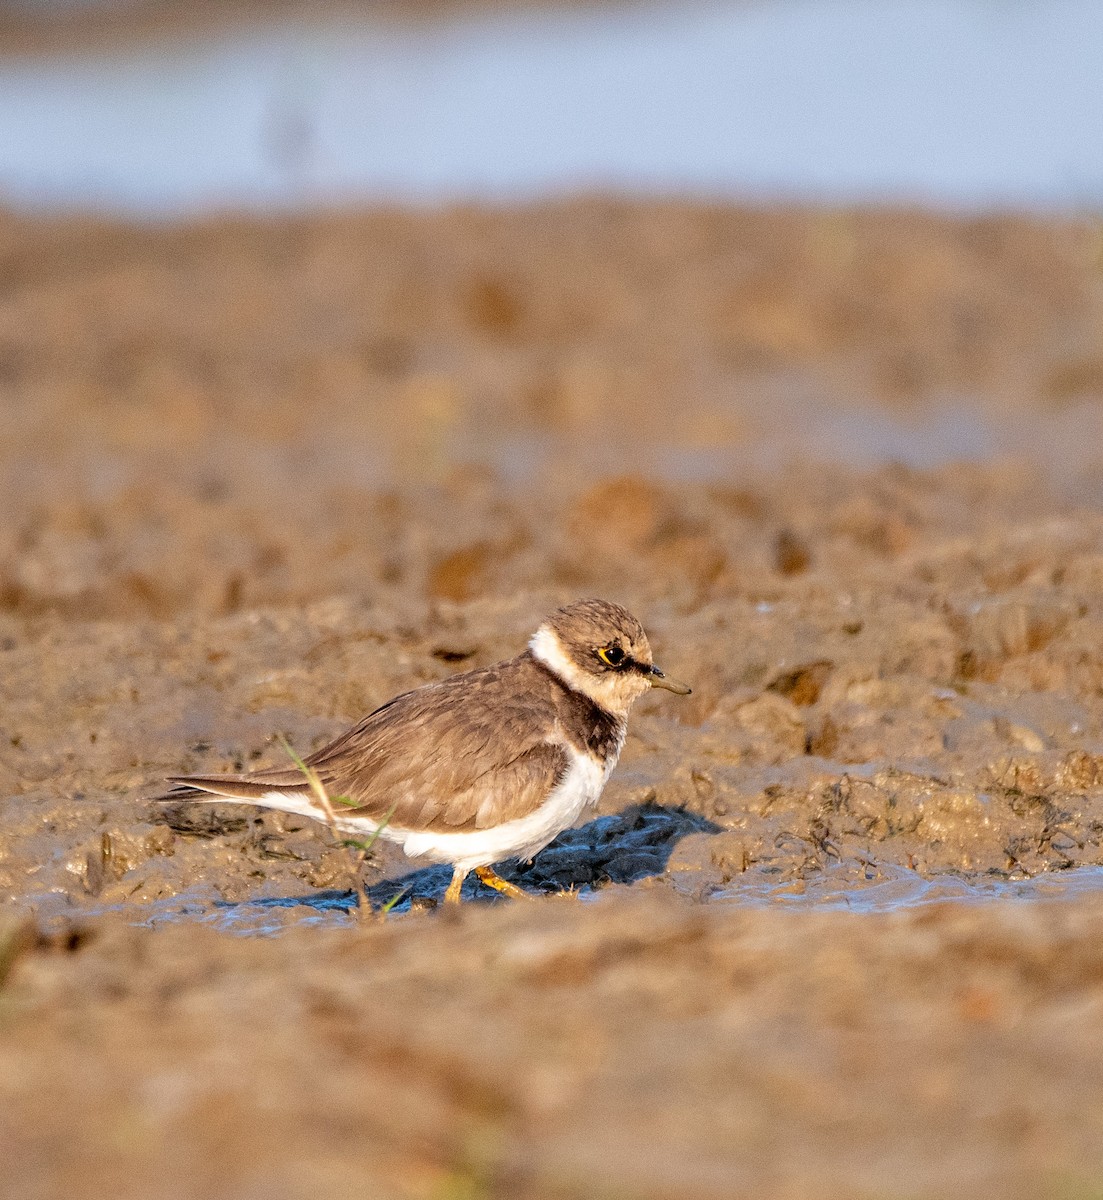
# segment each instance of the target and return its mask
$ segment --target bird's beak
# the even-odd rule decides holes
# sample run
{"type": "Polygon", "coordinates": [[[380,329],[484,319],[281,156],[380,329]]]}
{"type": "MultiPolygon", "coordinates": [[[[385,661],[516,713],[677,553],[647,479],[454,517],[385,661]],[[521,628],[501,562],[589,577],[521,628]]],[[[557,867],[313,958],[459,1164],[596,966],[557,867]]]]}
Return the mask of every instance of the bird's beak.
{"type": "Polygon", "coordinates": [[[653,688],[661,688],[680,695],[686,695],[691,694],[692,689],[686,684],[667,677],[664,672],[653,664],[650,668],[649,682],[653,688]]]}

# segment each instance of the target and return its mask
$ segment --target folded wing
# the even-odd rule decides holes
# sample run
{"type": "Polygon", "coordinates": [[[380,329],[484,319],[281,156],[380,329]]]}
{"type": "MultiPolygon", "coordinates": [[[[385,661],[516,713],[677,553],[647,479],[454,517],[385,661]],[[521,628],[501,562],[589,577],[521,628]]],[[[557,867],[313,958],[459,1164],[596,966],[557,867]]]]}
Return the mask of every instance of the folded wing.
{"type": "MultiPolygon", "coordinates": [[[[540,806],[568,768],[567,752],[557,739],[555,710],[540,689],[522,686],[526,663],[515,660],[425,686],[397,697],[306,760],[324,783],[338,813],[380,820],[389,813],[395,827],[459,831],[484,828],[527,815],[540,806]]],[[[200,793],[263,805],[266,793],[310,793],[302,772],[292,767],[240,775],[175,777],[176,787],[165,799],[197,798],[200,793]]]]}

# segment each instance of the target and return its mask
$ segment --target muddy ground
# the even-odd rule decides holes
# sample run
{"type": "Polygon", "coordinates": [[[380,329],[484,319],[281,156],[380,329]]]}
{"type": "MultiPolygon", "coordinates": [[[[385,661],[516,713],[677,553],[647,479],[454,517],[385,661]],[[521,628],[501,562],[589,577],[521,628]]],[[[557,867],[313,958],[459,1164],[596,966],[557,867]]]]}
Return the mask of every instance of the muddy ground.
{"type": "Polygon", "coordinates": [[[1103,243],[1097,223],[876,212],[768,211],[591,201],[514,210],[352,214],[155,227],[0,218],[0,897],[0,1195],[190,1197],[1092,1197],[1103,1183],[1103,454],[1103,243]],[[509,905],[473,889],[459,914],[436,908],[447,876],[382,848],[362,868],[375,914],[355,915],[347,855],[322,828],[233,806],[168,810],[150,803],[164,774],[282,762],[277,732],[305,753],[399,690],[516,653],[550,607],[592,593],[627,603],[650,629],[658,659],[695,693],[644,699],[596,818],[511,875],[539,899],[509,905]],[[909,463],[884,462],[887,447],[919,447],[909,463]]]}

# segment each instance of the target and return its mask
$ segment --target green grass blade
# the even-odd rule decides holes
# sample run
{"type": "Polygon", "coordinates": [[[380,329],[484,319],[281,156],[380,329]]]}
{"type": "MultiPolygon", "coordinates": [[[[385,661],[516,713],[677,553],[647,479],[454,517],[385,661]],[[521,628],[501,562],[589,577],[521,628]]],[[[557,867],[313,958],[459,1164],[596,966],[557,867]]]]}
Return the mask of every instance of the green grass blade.
{"type": "Polygon", "coordinates": [[[389,823],[397,807],[397,800],[387,812],[382,820],[364,844],[365,853],[370,851],[382,833],[389,823]]]}
{"type": "Polygon", "coordinates": [[[399,891],[393,896],[381,907],[379,911],[382,916],[388,915],[394,907],[407,893],[409,889],[407,886],[399,891]]]}

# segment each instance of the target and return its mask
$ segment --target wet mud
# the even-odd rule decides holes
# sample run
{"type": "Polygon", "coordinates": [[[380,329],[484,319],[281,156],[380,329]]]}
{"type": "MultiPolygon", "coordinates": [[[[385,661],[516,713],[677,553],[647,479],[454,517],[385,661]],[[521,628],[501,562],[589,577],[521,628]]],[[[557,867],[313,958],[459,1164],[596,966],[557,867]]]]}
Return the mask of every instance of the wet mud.
{"type": "Polygon", "coordinates": [[[0,456],[0,1159],[0,1195],[527,1197],[1091,1196],[1103,1172],[1099,935],[1103,929],[1103,478],[1094,430],[1103,389],[1103,287],[1098,230],[1089,222],[579,203],[504,211],[388,212],[154,227],[0,218],[0,456]],[[562,601],[596,593],[627,604],[645,623],[664,668],[694,684],[693,696],[648,695],[635,709],[622,761],[592,819],[506,874],[534,897],[510,904],[471,880],[460,912],[439,908],[447,874],[378,844],[361,870],[372,913],[356,908],[348,855],[323,826],[236,806],[154,805],[164,775],[281,764],[280,734],[305,754],[402,689],[516,654],[543,615],[562,601]],[[937,449],[923,463],[877,462],[886,422],[937,449]],[[949,430],[984,428],[1008,455],[961,462],[949,430]]]}

